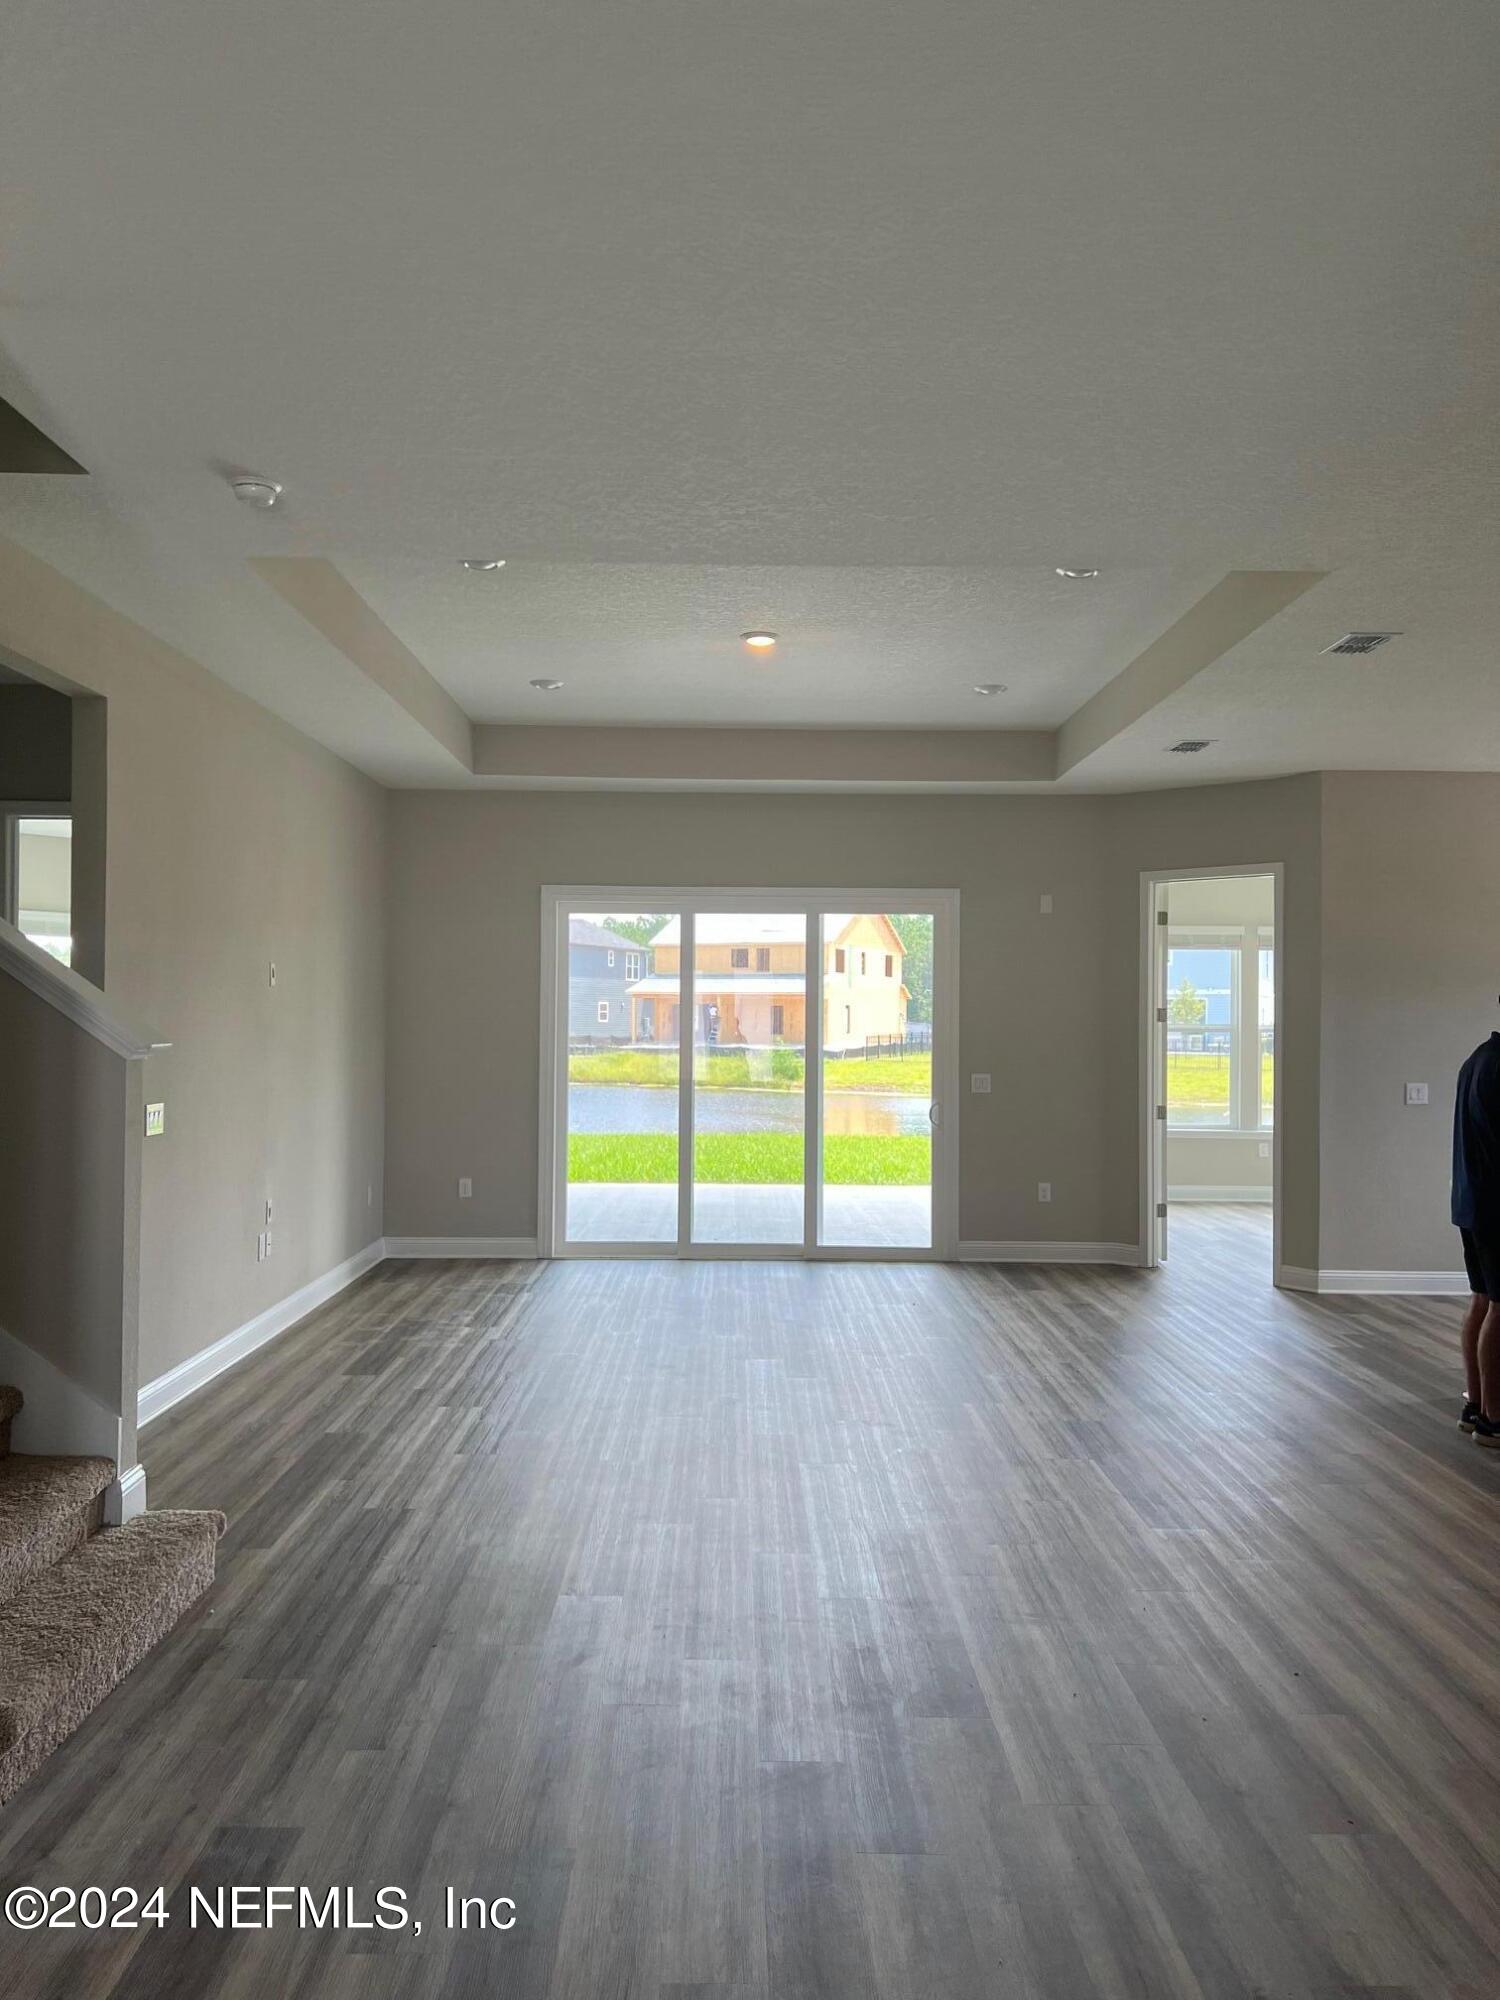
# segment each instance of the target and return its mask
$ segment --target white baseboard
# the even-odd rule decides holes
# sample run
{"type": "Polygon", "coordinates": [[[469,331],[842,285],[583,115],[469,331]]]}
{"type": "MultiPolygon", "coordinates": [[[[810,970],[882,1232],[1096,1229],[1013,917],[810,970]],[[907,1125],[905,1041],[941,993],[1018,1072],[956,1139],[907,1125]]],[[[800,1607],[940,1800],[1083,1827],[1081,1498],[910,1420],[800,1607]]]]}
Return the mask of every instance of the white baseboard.
{"type": "Polygon", "coordinates": [[[147,1507],[145,1467],[137,1463],[111,1483],[104,1492],[104,1519],[107,1526],[118,1526],[144,1513],[147,1507]]]}
{"type": "Polygon", "coordinates": [[[0,1381],[19,1389],[25,1404],[13,1422],[12,1445],[17,1452],[44,1455],[104,1456],[118,1463],[121,1453],[121,1419],[31,1346],[0,1326],[0,1381]]]}
{"type": "Polygon", "coordinates": [[[1079,1241],[974,1241],[960,1241],[958,1248],[959,1261],[972,1262],[1063,1264],[1076,1263],[1138,1266],[1140,1262],[1139,1246],[1135,1244],[1079,1241]]]}
{"type": "Polygon", "coordinates": [[[385,1238],[385,1255],[393,1259],[469,1259],[534,1260],[539,1256],[536,1237],[430,1236],[393,1237],[385,1238]]]}
{"type": "Polygon", "coordinates": [[[1401,1295],[1468,1295],[1469,1287],[1464,1271],[1442,1270],[1363,1270],[1313,1269],[1285,1266],[1279,1276],[1283,1288],[1321,1294],[1401,1295]]]}
{"type": "Polygon", "coordinates": [[[349,1259],[325,1273],[154,1380],[142,1386],[138,1400],[137,1424],[143,1427],[270,1341],[346,1288],[384,1259],[387,1250],[383,1239],[377,1239],[349,1259]]]}
{"type": "Polygon", "coordinates": [[[1468,1279],[1462,1270],[1352,1270],[1322,1269],[1317,1272],[1317,1290],[1321,1293],[1346,1293],[1416,1295],[1467,1295],[1469,1291],[1468,1279]]]}
{"type": "Polygon", "coordinates": [[[1264,1185],[1220,1186],[1194,1183],[1181,1186],[1168,1186],[1168,1199],[1170,1203],[1270,1204],[1273,1198],[1271,1187],[1264,1185]]]}

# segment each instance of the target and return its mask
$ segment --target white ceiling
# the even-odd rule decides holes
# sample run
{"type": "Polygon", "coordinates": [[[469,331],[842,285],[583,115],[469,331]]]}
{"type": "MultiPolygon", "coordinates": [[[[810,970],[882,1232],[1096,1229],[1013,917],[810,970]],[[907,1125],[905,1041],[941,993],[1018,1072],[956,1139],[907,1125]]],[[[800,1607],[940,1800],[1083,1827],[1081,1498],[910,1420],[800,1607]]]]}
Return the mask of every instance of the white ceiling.
{"type": "Polygon", "coordinates": [[[8,11],[0,113],[0,391],[91,468],[91,479],[0,478],[0,529],[355,760],[395,782],[453,782],[452,759],[247,567],[255,554],[327,557],[475,720],[1030,728],[1056,726],[1229,569],[1328,569],[1329,577],[1072,774],[1070,784],[1177,782],[1329,764],[1500,765],[1493,687],[1500,616],[1495,127],[1500,15],[1492,0],[1259,0],[1049,0],[628,5],[273,0],[235,12],[172,0],[25,0],[8,11]],[[1364,666],[1316,658],[1347,627],[1387,624],[1407,636],[1364,666]],[[242,467],[285,482],[284,511],[258,517],[229,498],[222,474],[242,467]],[[764,621],[784,635],[774,664],[747,663],[734,635],[764,621]],[[1204,758],[1162,760],[1175,731],[1216,737],[1204,758]],[[1101,564],[1097,585],[1061,586],[1056,563],[1101,564]],[[497,577],[465,575],[458,556],[506,554],[497,577]],[[974,679],[1006,681],[1007,697],[974,698],[974,679]]]}

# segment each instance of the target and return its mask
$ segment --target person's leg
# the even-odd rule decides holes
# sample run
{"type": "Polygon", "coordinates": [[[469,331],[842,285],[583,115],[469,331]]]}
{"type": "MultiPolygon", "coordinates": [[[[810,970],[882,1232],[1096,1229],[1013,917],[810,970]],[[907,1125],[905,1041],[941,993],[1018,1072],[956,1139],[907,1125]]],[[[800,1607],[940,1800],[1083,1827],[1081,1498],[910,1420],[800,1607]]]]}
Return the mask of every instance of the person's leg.
{"type": "Polygon", "coordinates": [[[1476,1357],[1480,1388],[1478,1398],[1483,1413],[1491,1425],[1500,1424],[1500,1299],[1489,1301],[1489,1309],[1477,1336],[1476,1357]]]}
{"type": "Polygon", "coordinates": [[[1491,1310],[1491,1301],[1482,1294],[1473,1293],[1461,1327],[1461,1344],[1465,1381],[1465,1395],[1469,1402],[1482,1407],[1482,1389],[1478,1357],[1478,1345],[1481,1330],[1491,1310]]]}

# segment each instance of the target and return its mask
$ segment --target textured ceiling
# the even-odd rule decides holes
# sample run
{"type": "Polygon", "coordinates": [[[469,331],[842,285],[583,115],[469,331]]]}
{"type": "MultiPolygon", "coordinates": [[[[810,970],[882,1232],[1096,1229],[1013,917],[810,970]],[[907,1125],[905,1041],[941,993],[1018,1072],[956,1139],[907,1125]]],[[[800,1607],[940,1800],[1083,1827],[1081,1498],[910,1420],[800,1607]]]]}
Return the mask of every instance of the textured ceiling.
{"type": "MultiPolygon", "coordinates": [[[[1490,0],[1414,9],[1407,0],[1180,0],[688,5],[282,0],[232,12],[176,0],[20,0],[8,10],[0,116],[0,392],[92,469],[89,480],[0,478],[0,529],[357,761],[398,782],[454,781],[450,758],[248,569],[252,555],[326,557],[477,720],[923,724],[1056,724],[1230,568],[1326,568],[1324,582],[1167,705],[1222,742],[1220,775],[1324,764],[1498,761],[1470,711],[1494,689],[1497,392],[1494,119],[1500,16],[1490,0]],[[1377,664],[1308,662],[1344,626],[1388,623],[1409,635],[1377,664]],[[284,512],[251,515],[223,487],[230,468],[263,470],[286,484],[284,512]],[[787,641],[773,668],[749,668],[732,637],[763,619],[787,641]],[[512,565],[496,579],[465,576],[455,559],[495,551],[512,565]],[[1065,591],[1052,567],[1098,562],[1100,585],[1065,591]],[[976,677],[1010,684],[1004,716],[967,692],[976,677]],[[527,680],[547,673],[569,684],[539,715],[527,680]]],[[[1194,779],[1160,760],[1166,712],[1131,726],[1075,782],[1194,779]]]]}

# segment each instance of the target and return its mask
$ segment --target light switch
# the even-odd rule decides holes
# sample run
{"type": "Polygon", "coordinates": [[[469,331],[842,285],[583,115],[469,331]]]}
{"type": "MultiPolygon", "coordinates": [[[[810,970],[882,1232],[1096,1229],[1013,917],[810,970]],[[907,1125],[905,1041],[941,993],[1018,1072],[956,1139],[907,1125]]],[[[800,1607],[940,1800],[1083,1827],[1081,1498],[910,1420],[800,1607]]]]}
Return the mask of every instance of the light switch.
{"type": "Polygon", "coordinates": [[[472,1178],[462,1176],[458,1181],[458,1194],[460,1199],[472,1199],[473,1187],[472,1178]]]}
{"type": "Polygon", "coordinates": [[[971,1078],[971,1094],[979,1095],[991,1093],[991,1075],[987,1073],[972,1073],[971,1078]]]}
{"type": "Polygon", "coordinates": [[[1428,1084],[1420,1082],[1408,1082],[1405,1086],[1405,1103],[1409,1106],[1426,1105],[1429,1101],[1428,1084]]]}
{"type": "Polygon", "coordinates": [[[1053,913],[1053,896],[1049,893],[1041,893],[1040,898],[1040,914],[1049,915],[1053,913]]]}
{"type": "Polygon", "coordinates": [[[145,1105],[145,1137],[160,1136],[164,1134],[165,1114],[165,1103],[159,1102],[145,1105]]]}

